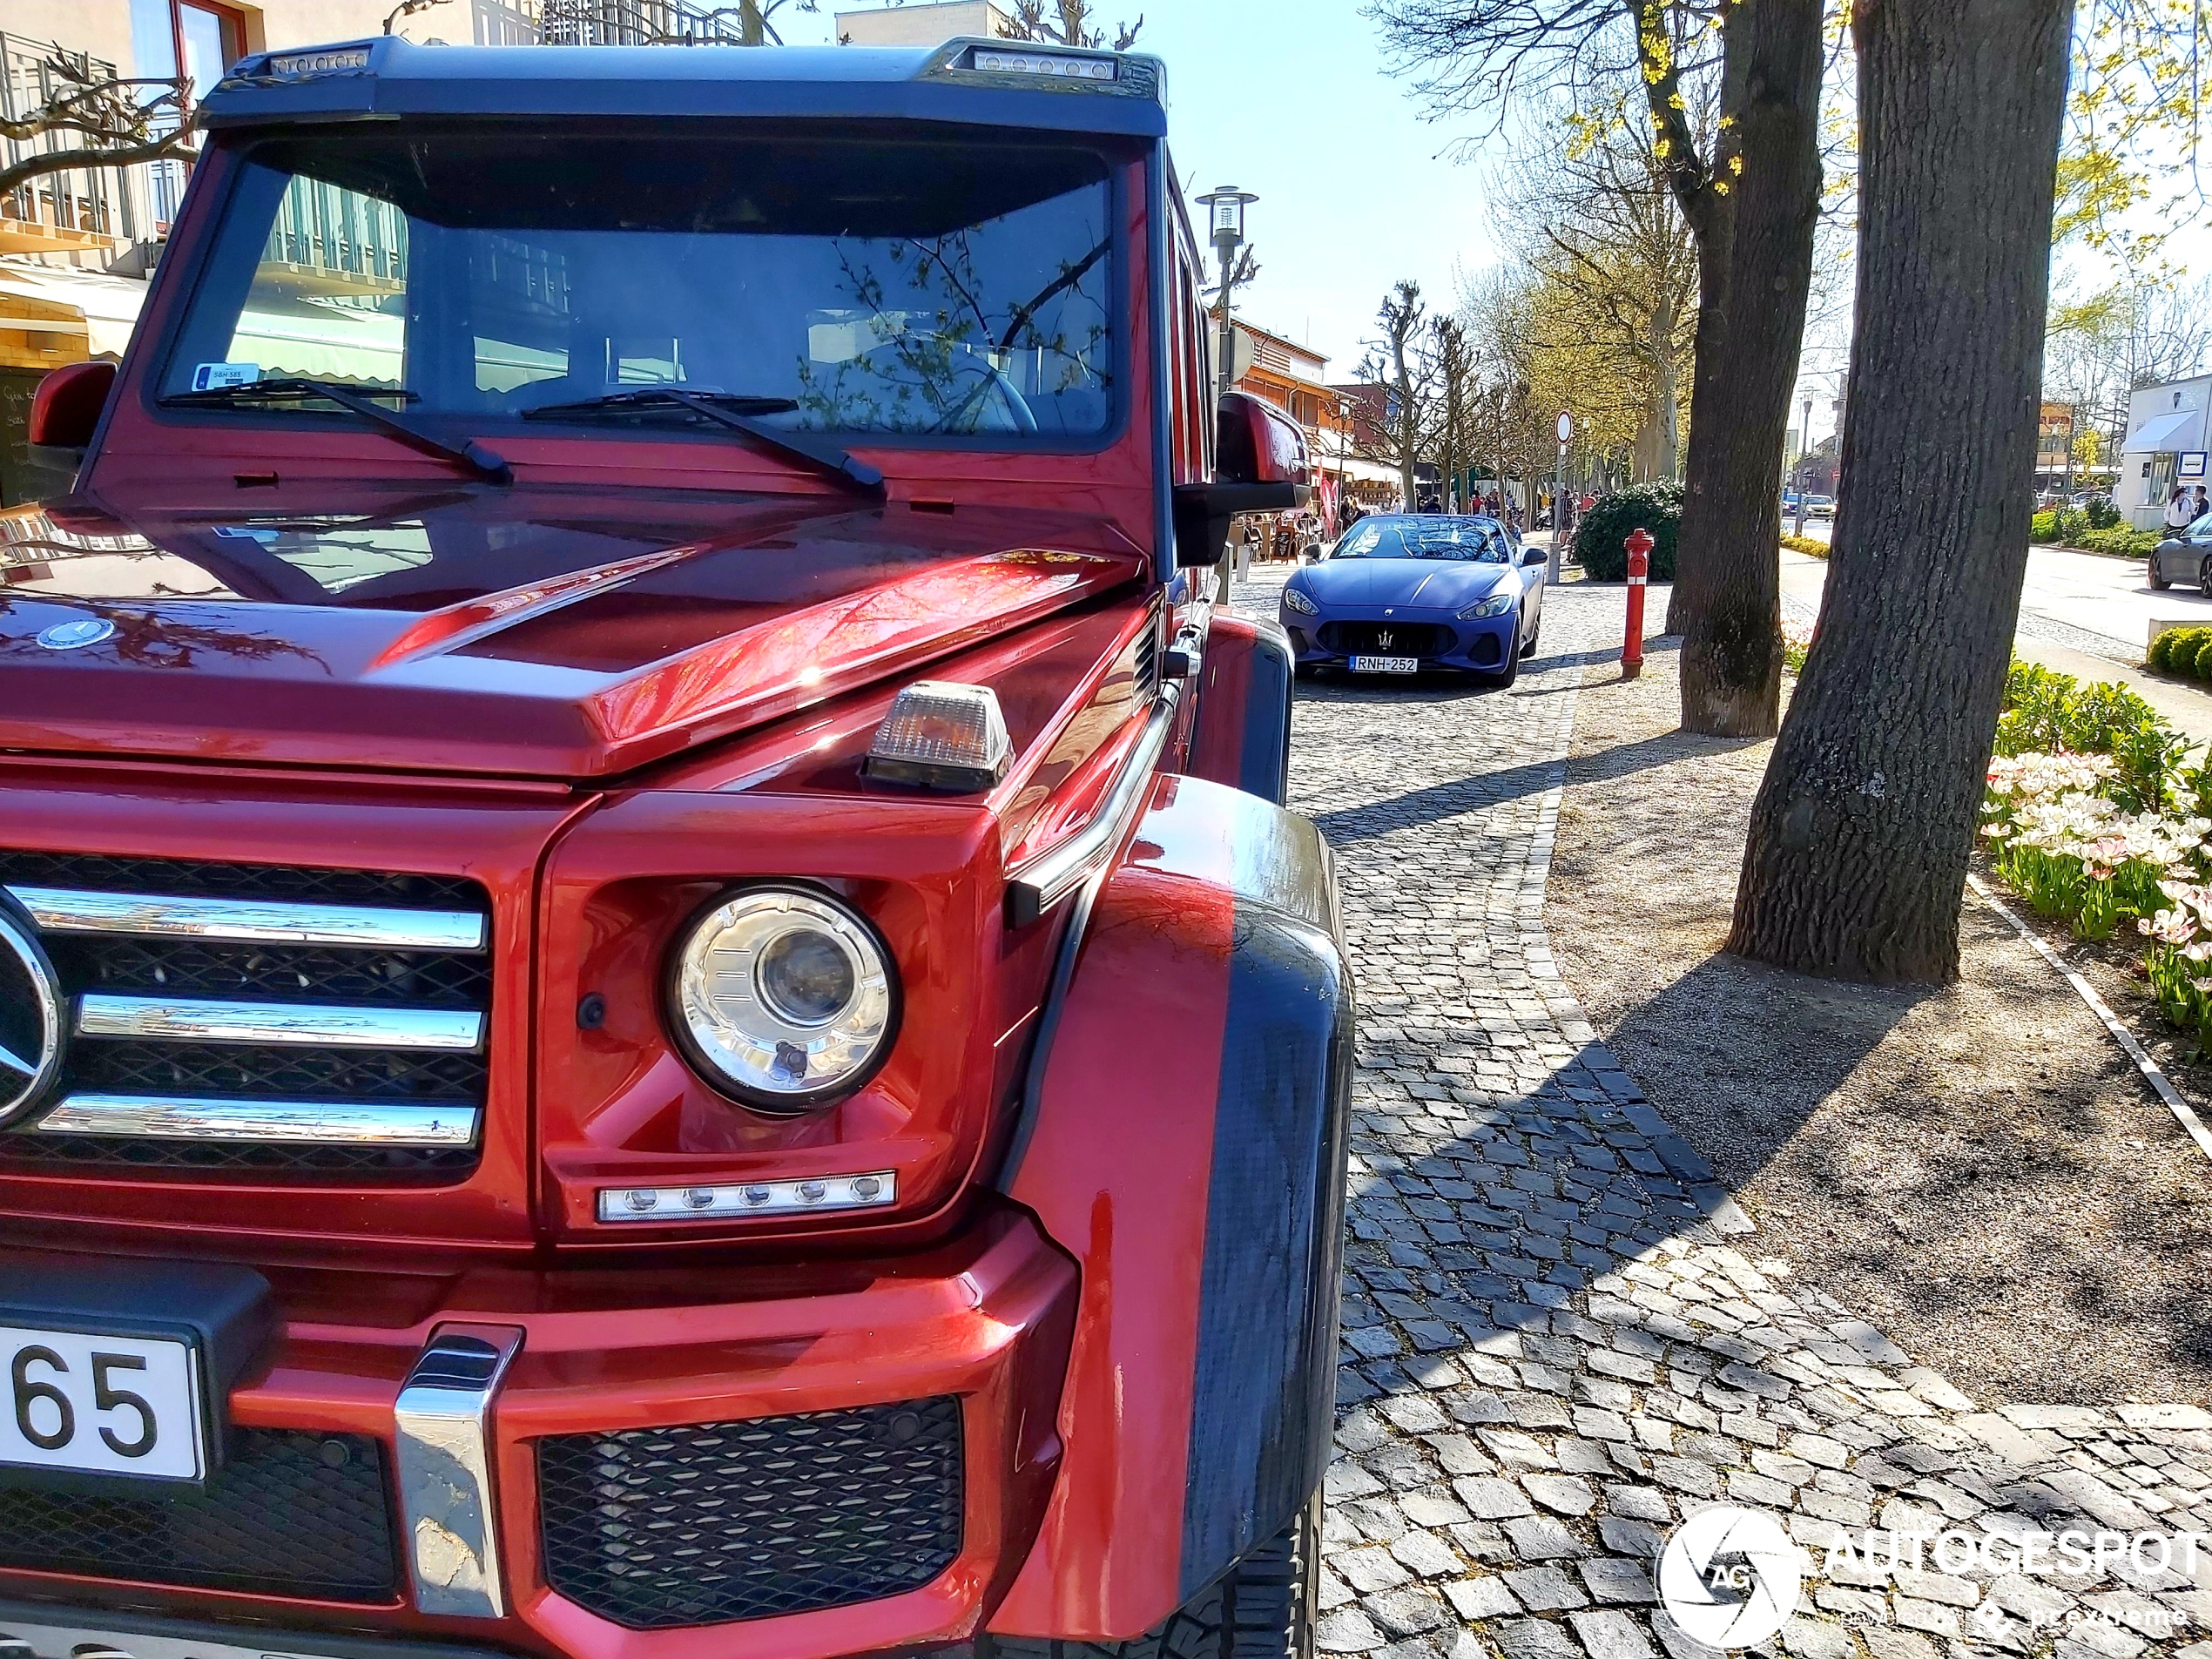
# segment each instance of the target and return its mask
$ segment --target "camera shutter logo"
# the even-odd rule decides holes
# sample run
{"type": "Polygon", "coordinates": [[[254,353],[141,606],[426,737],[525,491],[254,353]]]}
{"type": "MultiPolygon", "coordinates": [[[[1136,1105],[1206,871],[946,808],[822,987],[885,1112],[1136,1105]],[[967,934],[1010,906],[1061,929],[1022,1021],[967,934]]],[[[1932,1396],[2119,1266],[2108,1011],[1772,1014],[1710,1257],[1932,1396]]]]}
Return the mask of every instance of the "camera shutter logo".
{"type": "Polygon", "coordinates": [[[0,892],[0,1127],[31,1110],[45,1096],[61,1069],[64,1035],[64,1000],[57,977],[41,947],[29,916],[4,894],[0,892]]]}
{"type": "Polygon", "coordinates": [[[1779,1631],[1796,1608],[1809,1563],[1804,1553],[1774,1518],[1757,1511],[1718,1505],[1693,1515],[1669,1535],[1658,1561],[1657,1588],[1662,1604],[1686,1635],[1713,1649],[1741,1649],[1759,1643],[1779,1631]]]}

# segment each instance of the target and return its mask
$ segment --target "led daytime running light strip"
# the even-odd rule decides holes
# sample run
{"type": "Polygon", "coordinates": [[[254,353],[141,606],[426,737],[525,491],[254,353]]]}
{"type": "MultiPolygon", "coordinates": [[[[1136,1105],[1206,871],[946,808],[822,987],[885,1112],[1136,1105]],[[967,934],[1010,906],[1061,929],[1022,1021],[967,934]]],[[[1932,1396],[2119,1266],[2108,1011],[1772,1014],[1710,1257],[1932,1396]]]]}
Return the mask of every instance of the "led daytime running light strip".
{"type": "Polygon", "coordinates": [[[782,1214],[887,1206],[895,1201],[896,1173],[880,1171],[863,1174],[737,1184],[670,1187],[602,1188],[597,1194],[598,1219],[603,1223],[651,1221],[671,1222],[736,1215],[782,1214]]]}

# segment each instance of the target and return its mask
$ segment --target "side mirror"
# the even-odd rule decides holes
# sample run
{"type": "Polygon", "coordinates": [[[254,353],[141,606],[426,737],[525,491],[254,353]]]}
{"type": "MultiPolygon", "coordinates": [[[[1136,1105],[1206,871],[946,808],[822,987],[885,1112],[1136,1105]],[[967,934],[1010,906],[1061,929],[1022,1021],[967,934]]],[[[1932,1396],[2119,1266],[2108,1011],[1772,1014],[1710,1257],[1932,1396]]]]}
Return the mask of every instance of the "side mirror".
{"type": "Polygon", "coordinates": [[[1238,515],[1304,507],[1311,499],[1311,466],[1302,428],[1285,411],[1264,400],[1239,393],[1227,393],[1218,401],[1215,482],[1176,485],[1173,497],[1177,566],[1189,569],[1211,565],[1219,560],[1232,521],[1238,515]]]}
{"type": "Polygon", "coordinates": [[[1548,555],[1546,550],[1534,547],[1523,549],[1520,563],[1524,566],[1545,565],[1548,562],[1548,555]]]}
{"type": "Polygon", "coordinates": [[[73,471],[81,463],[84,449],[90,445],[118,374],[115,362],[96,361],[63,366],[47,373],[36,388],[27,423],[27,442],[35,449],[48,452],[38,458],[73,471]]]}

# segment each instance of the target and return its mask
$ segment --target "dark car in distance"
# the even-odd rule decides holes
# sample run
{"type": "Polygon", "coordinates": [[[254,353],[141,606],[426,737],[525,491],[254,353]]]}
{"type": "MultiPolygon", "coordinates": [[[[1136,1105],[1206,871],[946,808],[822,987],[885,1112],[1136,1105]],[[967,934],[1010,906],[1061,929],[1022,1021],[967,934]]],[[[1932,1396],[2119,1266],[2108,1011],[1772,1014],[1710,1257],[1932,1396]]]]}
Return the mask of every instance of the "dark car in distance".
{"type": "Polygon", "coordinates": [[[2183,529],[2167,529],[2148,561],[2148,584],[2155,590],[2165,590],[2176,582],[2195,583],[2207,596],[2212,596],[2212,514],[2205,514],[2183,529]]]}
{"type": "Polygon", "coordinates": [[[1495,685],[1510,685],[1537,639],[1548,554],[1541,548],[1525,547],[1511,528],[1487,516],[1415,515],[1379,516],[1364,519],[1341,538],[1323,562],[1295,572],[1284,589],[1278,613],[1301,669],[1337,668],[1359,674],[1408,674],[1441,668],[1473,673],[1495,685]]]}

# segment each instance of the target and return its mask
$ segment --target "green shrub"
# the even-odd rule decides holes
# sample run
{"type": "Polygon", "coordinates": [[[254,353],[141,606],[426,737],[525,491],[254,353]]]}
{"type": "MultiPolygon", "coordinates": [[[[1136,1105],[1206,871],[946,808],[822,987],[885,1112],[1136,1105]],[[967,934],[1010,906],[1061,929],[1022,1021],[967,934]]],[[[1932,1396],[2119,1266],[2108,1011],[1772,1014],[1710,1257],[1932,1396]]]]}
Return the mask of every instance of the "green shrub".
{"type": "Polygon", "coordinates": [[[2090,533],[2089,520],[2084,512],[2070,508],[2062,507],[2035,513],[2031,521],[2031,540],[2039,543],[2056,543],[2075,546],[2082,545],[2081,538],[2090,533]]]}
{"type": "Polygon", "coordinates": [[[2101,529],[2086,529],[2076,537],[2068,538],[2071,544],[2093,551],[2146,558],[2158,543],[2160,537],[2157,532],[2137,530],[2123,525],[2101,529]]]}
{"type": "Polygon", "coordinates": [[[2154,670],[2185,677],[2195,675],[2197,658],[2202,647],[2212,639],[2212,627],[2185,627],[2167,630],[2156,637],[2147,654],[2147,664],[2154,670]]]}
{"type": "Polygon", "coordinates": [[[2085,510],[2090,530],[2102,530],[2118,527],[2122,522],[2121,516],[2115,504],[2107,497],[2093,497],[2085,510]]]}
{"type": "Polygon", "coordinates": [[[1627,574],[1626,537],[1636,528],[1646,529],[1656,543],[1649,557],[1649,577],[1653,583],[1671,582],[1675,574],[1677,539],[1683,500],[1683,487],[1672,482],[1637,484],[1607,495],[1595,502],[1575,533],[1575,551],[1587,577],[1596,581],[1618,582],[1627,574]]]}
{"type": "Polygon", "coordinates": [[[2031,522],[2031,542],[2040,543],[2050,543],[2058,540],[2057,515],[2054,510],[2046,509],[2033,514],[2031,522]]]}

